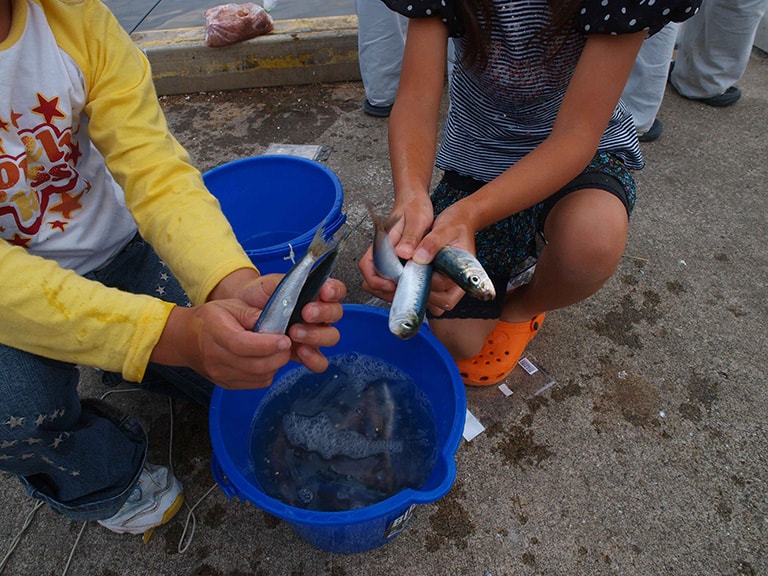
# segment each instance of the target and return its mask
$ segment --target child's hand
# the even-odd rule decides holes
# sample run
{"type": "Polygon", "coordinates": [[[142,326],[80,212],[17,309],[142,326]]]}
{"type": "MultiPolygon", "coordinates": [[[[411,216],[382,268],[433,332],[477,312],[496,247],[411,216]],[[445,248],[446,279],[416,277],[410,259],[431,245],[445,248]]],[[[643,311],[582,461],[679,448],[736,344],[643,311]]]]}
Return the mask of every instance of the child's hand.
{"type": "Polygon", "coordinates": [[[439,250],[446,245],[456,246],[475,253],[474,235],[476,231],[471,225],[472,220],[468,202],[460,201],[447,208],[435,218],[431,229],[421,240],[415,248],[412,258],[416,263],[424,264],[432,261],[439,250]]]}
{"type": "Polygon", "coordinates": [[[306,305],[302,311],[303,322],[290,328],[289,335],[256,333],[253,329],[261,311],[281,279],[281,275],[271,274],[251,281],[242,288],[239,297],[209,301],[203,305],[190,308],[176,307],[172,310],[160,339],[151,354],[151,361],[163,364],[189,367],[221,387],[237,389],[269,387],[277,370],[292,359],[305,364],[310,370],[321,371],[327,367],[327,360],[318,349],[335,345],[339,339],[338,330],[331,325],[340,319],[343,312],[341,303],[346,293],[346,287],[337,280],[328,280],[323,286],[317,300],[306,305]]]}
{"type": "MultiPolygon", "coordinates": [[[[342,304],[347,292],[346,287],[340,280],[330,279],[323,284],[316,300],[306,304],[301,311],[303,323],[297,323],[289,329],[288,334],[292,342],[292,352],[291,357],[294,361],[302,363],[315,372],[322,372],[327,368],[328,362],[324,355],[320,352],[318,348],[334,346],[338,341],[340,336],[338,330],[331,325],[340,320],[343,313],[342,304]]],[[[244,287],[241,294],[242,302],[262,310],[282,278],[281,274],[271,274],[262,277],[244,287]]]]}
{"type": "Polygon", "coordinates": [[[390,236],[398,256],[405,261],[412,259],[416,248],[429,230],[433,223],[433,206],[427,194],[418,194],[406,199],[399,196],[393,208],[392,214],[403,214],[393,228],[390,236]]]}

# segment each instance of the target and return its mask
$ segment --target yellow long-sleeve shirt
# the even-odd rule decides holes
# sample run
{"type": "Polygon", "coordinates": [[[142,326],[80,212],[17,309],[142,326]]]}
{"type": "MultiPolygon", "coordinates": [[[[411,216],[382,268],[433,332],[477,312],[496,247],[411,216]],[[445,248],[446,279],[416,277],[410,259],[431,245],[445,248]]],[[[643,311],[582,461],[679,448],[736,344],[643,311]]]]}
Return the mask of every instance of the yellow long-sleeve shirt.
{"type": "Polygon", "coordinates": [[[155,93],[148,62],[107,9],[99,0],[13,0],[13,20],[9,35],[0,45],[0,297],[0,343],[51,358],[121,372],[126,379],[139,382],[173,306],[157,298],[118,291],[80,276],[105,264],[126,245],[138,229],[183,285],[193,303],[200,304],[220,280],[236,269],[254,267],[238,243],[215,198],[206,190],[199,172],[190,165],[187,154],[169,132],[155,93]]]}

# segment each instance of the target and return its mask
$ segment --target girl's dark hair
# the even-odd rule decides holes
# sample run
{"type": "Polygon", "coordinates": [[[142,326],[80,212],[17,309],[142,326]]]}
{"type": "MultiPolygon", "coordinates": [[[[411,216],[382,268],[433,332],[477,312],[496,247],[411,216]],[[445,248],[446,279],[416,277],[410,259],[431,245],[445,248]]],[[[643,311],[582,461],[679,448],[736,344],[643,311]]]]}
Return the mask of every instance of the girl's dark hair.
{"type": "MultiPolygon", "coordinates": [[[[483,69],[487,64],[491,40],[490,23],[495,13],[494,0],[456,0],[456,7],[463,24],[466,43],[466,50],[462,63],[472,68],[483,69]]],[[[547,33],[554,33],[570,25],[581,4],[581,0],[548,0],[551,16],[551,22],[547,33]]]]}

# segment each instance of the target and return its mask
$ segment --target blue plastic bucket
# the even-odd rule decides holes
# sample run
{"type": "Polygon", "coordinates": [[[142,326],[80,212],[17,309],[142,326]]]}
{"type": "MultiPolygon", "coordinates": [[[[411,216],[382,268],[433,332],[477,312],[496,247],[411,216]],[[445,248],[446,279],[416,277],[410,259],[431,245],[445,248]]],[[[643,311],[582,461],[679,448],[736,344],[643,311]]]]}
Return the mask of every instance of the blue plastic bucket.
{"type": "Polygon", "coordinates": [[[343,190],[339,179],[333,171],[317,161],[291,155],[264,155],[235,160],[212,169],[203,175],[204,182],[213,195],[217,198],[239,241],[253,262],[262,273],[287,272],[292,263],[291,257],[298,259],[305,253],[318,226],[325,220],[325,235],[328,239],[347,219],[342,212],[343,190]]]}
{"type": "MultiPolygon", "coordinates": [[[[260,491],[253,472],[249,450],[252,421],[258,405],[266,393],[265,389],[234,391],[216,387],[210,404],[209,426],[213,449],[212,470],[216,481],[228,497],[236,496],[287,522],[304,541],[323,550],[338,553],[358,553],[378,547],[394,539],[407,525],[412,514],[418,505],[434,502],[446,494],[454,482],[456,470],[454,457],[462,435],[466,411],[466,399],[463,383],[453,360],[441,343],[425,328],[409,340],[401,340],[388,331],[388,311],[376,307],[345,304],[343,318],[337,323],[342,338],[337,345],[324,350],[329,356],[354,352],[375,357],[403,371],[413,379],[425,394],[434,412],[438,457],[429,477],[420,489],[407,489],[373,505],[348,511],[328,512],[312,511],[291,506],[260,491]]],[[[298,365],[291,363],[277,372],[276,379],[298,365]]]]}

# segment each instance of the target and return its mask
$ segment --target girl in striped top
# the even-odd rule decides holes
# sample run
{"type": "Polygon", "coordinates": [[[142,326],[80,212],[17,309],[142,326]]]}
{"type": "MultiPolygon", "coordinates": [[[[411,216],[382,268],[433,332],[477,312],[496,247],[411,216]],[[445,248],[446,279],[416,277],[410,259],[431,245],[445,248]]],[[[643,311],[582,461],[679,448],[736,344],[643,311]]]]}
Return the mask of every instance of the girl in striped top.
{"type": "MultiPolygon", "coordinates": [[[[391,9],[410,17],[399,90],[389,123],[389,144],[395,197],[392,213],[402,215],[391,234],[399,257],[427,264],[444,244],[474,251],[495,282],[497,299],[482,303],[464,294],[458,286],[436,275],[429,301],[430,328],[454,356],[466,384],[489,385],[505,379],[541,325],[545,312],[579,302],[596,292],[614,272],[625,247],[629,219],[635,200],[635,183],[630,172],[644,167],[630,112],[619,99],[643,39],[661,29],[668,21],[683,21],[698,11],[699,0],[383,0],[391,9]],[[446,42],[455,36],[456,62],[450,85],[450,104],[439,149],[437,139],[444,79],[446,42]],[[433,165],[443,171],[442,178],[430,197],[433,165]],[[533,269],[523,285],[514,279],[533,269]]],[[[365,288],[377,296],[391,300],[395,284],[375,274],[370,250],[360,262],[365,288]]]]}

